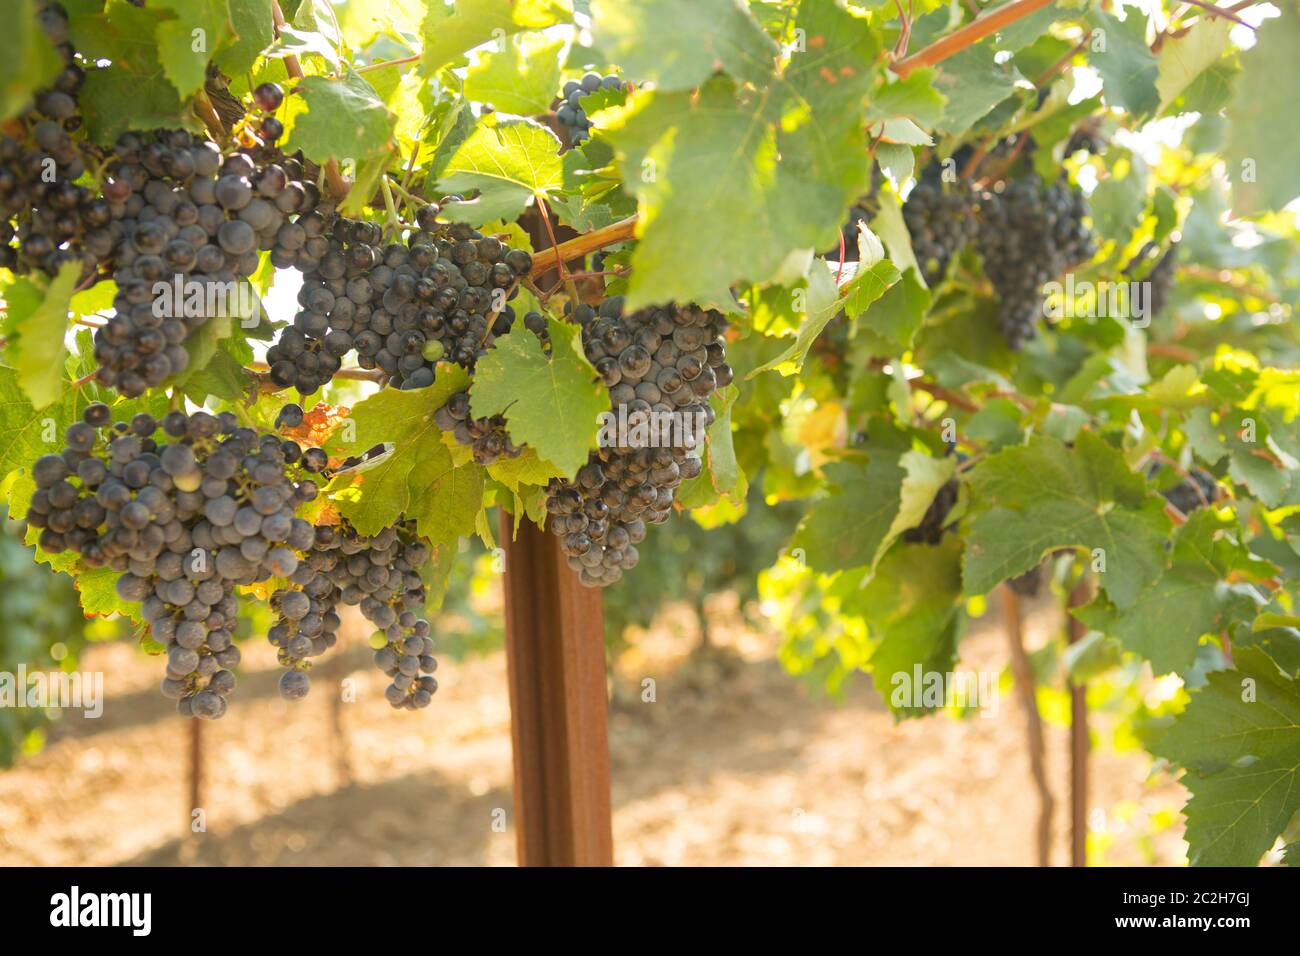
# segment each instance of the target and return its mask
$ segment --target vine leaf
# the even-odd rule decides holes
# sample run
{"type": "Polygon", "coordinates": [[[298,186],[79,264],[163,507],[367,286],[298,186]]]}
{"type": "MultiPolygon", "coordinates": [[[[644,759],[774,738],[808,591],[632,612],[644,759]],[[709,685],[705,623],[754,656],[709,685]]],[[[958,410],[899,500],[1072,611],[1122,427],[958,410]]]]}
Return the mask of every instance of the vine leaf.
{"type": "Polygon", "coordinates": [[[869,186],[869,168],[860,158],[867,147],[862,111],[877,78],[879,47],[866,22],[827,0],[802,4],[796,25],[803,33],[808,52],[793,54],[785,71],[757,93],[742,92],[728,76],[716,74],[697,91],[641,90],[622,108],[601,111],[594,119],[616,150],[626,189],[636,195],[641,216],[627,295],[628,309],[673,300],[730,308],[732,285],[744,281],[760,283],[790,275],[812,250],[829,248],[847,209],[869,186]],[[746,223],[745,228],[720,227],[719,223],[746,223]]]}
{"type": "Polygon", "coordinates": [[[454,0],[453,4],[438,0],[428,0],[428,12],[421,26],[423,45],[422,67],[427,76],[431,76],[472,48],[495,38],[503,38],[526,30],[542,28],[573,19],[572,0],[454,0]]]}
{"type": "Polygon", "coordinates": [[[876,93],[868,107],[867,114],[869,119],[889,119],[895,117],[908,117],[924,127],[932,127],[940,121],[948,99],[936,86],[937,72],[929,67],[912,71],[907,77],[882,86],[876,93]]]}
{"type": "Polygon", "coordinates": [[[907,473],[900,488],[898,511],[880,550],[885,548],[904,531],[919,525],[939,491],[955,474],[957,462],[952,456],[935,457],[913,450],[904,453],[900,458],[900,463],[907,473]]]}
{"type": "Polygon", "coordinates": [[[1227,17],[1196,20],[1185,35],[1166,38],[1158,56],[1158,74],[1156,85],[1160,98],[1159,111],[1163,112],[1206,70],[1218,62],[1229,42],[1229,35],[1234,25],[1227,17]]]}
{"type": "Polygon", "coordinates": [[[560,87],[561,68],[560,59],[565,47],[563,38],[551,40],[542,35],[532,36],[524,35],[505,45],[502,51],[484,53],[468,71],[464,85],[464,95],[471,100],[491,104],[498,110],[523,116],[547,112],[560,87]]]}
{"type": "Polygon", "coordinates": [[[830,572],[873,565],[881,551],[887,544],[900,511],[902,486],[909,473],[898,455],[885,450],[872,451],[866,463],[845,461],[825,465],[826,482],[835,492],[814,503],[796,531],[792,545],[804,550],[809,567],[817,571],[830,572]]]}
{"type": "Polygon", "coordinates": [[[1300,684],[1280,674],[1266,654],[1254,648],[1238,648],[1234,654],[1235,670],[1210,672],[1205,686],[1190,692],[1190,703],[1153,747],[1153,752],[1187,769],[1181,780],[1192,795],[1184,808],[1190,864],[1201,866],[1253,866],[1273,844],[1300,806],[1300,684]]]}
{"type": "Polygon", "coordinates": [[[1125,648],[1149,660],[1155,673],[1181,673],[1193,665],[1200,636],[1225,631],[1234,620],[1248,620],[1255,615],[1257,603],[1241,589],[1225,583],[1230,571],[1244,566],[1248,556],[1240,546],[1215,536],[1221,526],[1210,509],[1196,511],[1176,533],[1171,564],[1155,582],[1145,589],[1131,608],[1122,611],[1100,596],[1087,606],[1074,611],[1074,616],[1090,627],[1117,638],[1125,648]]]}
{"type": "Polygon", "coordinates": [[[928,311],[932,296],[930,290],[926,288],[917,270],[909,268],[903,273],[899,281],[888,288],[877,304],[860,319],[854,337],[854,346],[868,348],[872,354],[889,356],[910,347],[928,311]]]}
{"type": "Polygon", "coordinates": [[[971,474],[971,496],[964,571],[966,591],[971,595],[987,593],[1003,580],[1026,572],[1052,550],[1079,547],[1103,552],[1105,571],[1098,574],[1102,589],[1118,608],[1130,609],[1144,590],[1163,574],[1169,521],[1157,496],[1149,495],[1144,478],[1130,471],[1122,454],[1090,431],[1080,432],[1073,448],[1054,438],[1037,435],[1025,446],[1009,447],[986,459],[971,474]]]}
{"type": "Polygon", "coordinates": [[[1300,193],[1300,170],[1294,160],[1300,143],[1295,123],[1278,120],[1293,113],[1295,89],[1300,88],[1300,68],[1294,52],[1300,44],[1300,10],[1293,4],[1278,4],[1282,15],[1261,24],[1255,46],[1242,54],[1243,72],[1237,81],[1234,98],[1228,108],[1229,130],[1226,149],[1227,167],[1233,187],[1233,211],[1239,215],[1281,209],[1300,193]]]}
{"type": "Polygon", "coordinates": [[[479,191],[478,198],[466,202],[445,204],[444,213],[449,218],[478,225],[498,220],[515,220],[534,196],[544,196],[563,187],[563,165],[558,153],[559,141],[550,130],[528,120],[512,120],[494,124],[483,123],[455,150],[439,179],[440,188],[450,192],[479,191]]]}
{"type": "Polygon", "coordinates": [[[359,162],[389,152],[396,119],[367,80],[351,69],[343,76],[336,79],[318,75],[304,77],[295,88],[304,107],[290,111],[286,123],[286,151],[301,150],[307,158],[320,163],[330,159],[350,158],[359,162]]]}
{"type": "Polygon", "coordinates": [[[373,534],[403,517],[416,518],[418,530],[435,544],[451,542],[463,534],[472,533],[480,498],[467,503],[467,493],[477,482],[481,499],[482,470],[471,464],[458,467],[442,441],[442,434],[434,422],[434,413],[453,393],[468,386],[468,374],[457,366],[439,365],[435,384],[424,389],[407,390],[385,389],[357,404],[351,411],[352,429],[337,428],[325,447],[331,455],[349,455],[381,443],[392,444],[392,450],[363,473],[336,478],[335,499],[338,509],[362,534],[373,534]]]}
{"type": "Polygon", "coordinates": [[[878,641],[869,659],[873,683],[897,717],[918,717],[934,711],[938,707],[920,697],[924,688],[914,681],[918,668],[922,674],[951,672],[955,663],[957,639],[960,631],[961,583],[961,541],[950,535],[937,545],[905,544],[891,551],[882,559],[868,582],[845,598],[844,612],[869,620],[869,635],[878,641]],[[913,695],[899,693],[909,686],[913,695]]]}
{"type": "Polygon", "coordinates": [[[239,76],[252,69],[260,53],[275,41],[270,4],[257,0],[229,0],[229,10],[233,33],[218,51],[213,61],[229,76],[239,76]]]}
{"type": "Polygon", "coordinates": [[[982,43],[963,50],[940,64],[936,84],[937,88],[947,99],[942,120],[934,127],[942,132],[953,133],[964,132],[1014,92],[1017,82],[1024,79],[1011,62],[998,63],[997,52],[991,44],[982,43]]]}
{"type": "Polygon", "coordinates": [[[139,602],[125,601],[117,595],[116,584],[122,573],[108,568],[89,568],[81,564],[76,552],[66,551],[56,555],[49,554],[37,546],[40,532],[34,528],[28,528],[26,543],[36,548],[36,560],[49,566],[52,570],[66,573],[72,578],[83,610],[88,615],[106,616],[112,614],[120,614],[138,624],[145,623],[139,602]]]}
{"type": "Polygon", "coordinates": [[[1160,104],[1160,95],[1157,88],[1159,69],[1157,58],[1149,49],[1146,38],[1147,15],[1136,7],[1130,5],[1126,10],[1126,19],[1122,21],[1100,9],[1091,10],[1090,20],[1094,27],[1102,31],[1105,39],[1105,50],[1089,50],[1089,63],[1102,76],[1104,96],[1110,105],[1119,107],[1137,116],[1153,114],[1160,104]]]}
{"type": "Polygon", "coordinates": [[[476,418],[503,415],[514,443],[531,445],[539,456],[570,477],[587,461],[589,451],[595,447],[600,415],[610,410],[608,393],[582,352],[579,327],[554,318],[548,319],[553,354],[547,358],[537,337],[519,323],[478,362],[470,392],[472,413],[476,418]]]}
{"type": "Polygon", "coordinates": [[[830,272],[817,263],[809,277],[807,289],[807,313],[796,334],[793,343],[778,355],[752,370],[745,378],[750,379],[763,372],[777,370],[786,375],[795,373],[800,370],[813,343],[831,320],[842,313],[853,318],[859,317],[901,277],[897,269],[888,259],[882,259],[869,268],[861,271],[843,287],[843,296],[837,296],[835,284],[830,272]]]}
{"type": "Polygon", "coordinates": [[[230,34],[230,14],[227,0],[154,0],[150,7],[168,12],[173,16],[158,24],[156,35],[158,56],[165,74],[182,98],[187,98],[204,85],[209,54],[219,48],[230,34]],[[195,44],[201,41],[203,47],[196,51],[195,44]]]}
{"type": "Polygon", "coordinates": [[[720,68],[739,81],[760,84],[773,74],[778,49],[744,5],[733,0],[644,0],[635,4],[618,0],[592,0],[592,14],[595,43],[609,61],[619,63],[628,77],[639,82],[652,81],[662,90],[682,90],[698,86],[720,68]]]}
{"type": "Polygon", "coordinates": [[[62,67],[61,59],[41,28],[36,14],[37,0],[17,0],[17,5],[10,10],[5,30],[0,35],[0,60],[6,67],[3,81],[0,85],[0,122],[13,117],[29,106],[35,93],[52,83],[62,67]]]}
{"type": "Polygon", "coordinates": [[[67,328],[70,302],[81,271],[81,264],[79,260],[64,264],[44,291],[24,276],[17,279],[3,291],[8,308],[3,328],[8,339],[6,360],[17,372],[19,383],[35,409],[42,409],[59,399],[64,387],[65,332],[67,328]]]}

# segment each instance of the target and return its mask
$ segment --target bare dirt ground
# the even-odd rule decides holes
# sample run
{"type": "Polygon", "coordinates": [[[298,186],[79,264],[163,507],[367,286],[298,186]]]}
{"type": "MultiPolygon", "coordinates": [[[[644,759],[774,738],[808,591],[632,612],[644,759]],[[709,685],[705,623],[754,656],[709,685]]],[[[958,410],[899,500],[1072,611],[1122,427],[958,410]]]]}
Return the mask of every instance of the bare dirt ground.
{"type": "MultiPolygon", "coordinates": [[[[443,665],[435,704],[422,713],[392,712],[358,633],[332,673],[355,682],[356,702],[335,704],[322,671],[307,701],[285,704],[274,692],[278,671],[268,646],[251,642],[228,716],[203,728],[202,832],[192,832],[188,792],[190,725],[155,690],[162,664],[125,645],[96,647],[82,665],[105,672],[107,707],[98,721],[65,714],[44,751],[0,774],[0,864],[429,865],[510,865],[514,862],[509,715],[503,655],[443,665]]],[[[896,724],[864,678],[838,704],[806,690],[778,666],[773,639],[740,628],[724,613],[711,653],[691,653],[696,637],[677,619],[662,620],[615,663],[611,725],[616,862],[625,865],[1033,865],[1037,799],[1028,771],[1021,710],[1007,694],[995,719],[940,716],[896,724]],[[641,702],[641,679],[656,678],[656,702],[641,702]]],[[[1100,751],[1092,754],[1093,862],[1124,864],[1181,864],[1180,788],[1164,776],[1149,778],[1149,757],[1100,751]]],[[[1057,797],[1053,864],[1068,860],[1066,731],[1048,727],[1049,772],[1057,797]]],[[[1002,669],[1006,643],[993,618],[976,623],[962,645],[962,667],[1002,669]]],[[[1040,606],[1030,618],[1030,645],[1036,647],[1055,624],[1050,609],[1040,606]]]]}

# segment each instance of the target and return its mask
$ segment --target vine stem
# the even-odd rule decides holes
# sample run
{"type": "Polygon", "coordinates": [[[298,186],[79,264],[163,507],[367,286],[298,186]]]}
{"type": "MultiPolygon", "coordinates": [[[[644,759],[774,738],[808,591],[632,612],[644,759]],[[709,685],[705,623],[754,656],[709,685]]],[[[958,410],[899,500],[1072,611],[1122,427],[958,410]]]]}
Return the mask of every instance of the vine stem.
{"type": "Polygon", "coordinates": [[[1065,71],[1075,56],[1085,48],[1092,34],[1085,32],[1082,38],[1054,64],[1037,77],[1034,83],[1037,88],[1042,88],[1048,80],[1065,71]]]}
{"type": "Polygon", "coordinates": [[[1203,0],[1183,0],[1183,2],[1217,16],[1221,16],[1257,32],[1257,28],[1237,15],[1232,8],[1223,8],[1203,0]]]}
{"type": "Polygon", "coordinates": [[[225,142],[229,134],[204,89],[200,88],[194,95],[192,108],[214,139],[220,142],[225,142]]]}
{"type": "Polygon", "coordinates": [[[1013,0],[1008,3],[971,22],[919,51],[892,64],[890,68],[901,77],[905,77],[919,67],[932,66],[952,56],[998,30],[1049,5],[1054,0],[1013,0]]]}
{"type": "MultiPolygon", "coordinates": [[[[330,194],[337,198],[343,198],[350,188],[338,169],[337,160],[332,157],[324,165],[323,170],[330,194]]],[[[286,54],[283,59],[288,76],[302,80],[305,76],[297,56],[293,54],[286,54]]],[[[279,37],[281,32],[287,25],[278,0],[271,0],[271,10],[275,35],[279,37]]]]}
{"type": "MultiPolygon", "coordinates": [[[[1070,752],[1071,858],[1071,866],[1076,867],[1087,867],[1087,819],[1090,740],[1088,726],[1088,710],[1085,685],[1066,678],[1070,699],[1071,720],[1069,726],[1070,752]]],[[[1067,644],[1075,644],[1087,634],[1087,627],[1070,612],[1087,604],[1091,597],[1090,581],[1085,567],[1069,594],[1066,615],[1067,644]]]]}
{"type": "MultiPolygon", "coordinates": [[[[536,200],[537,208],[551,243],[551,248],[557,248],[559,244],[552,224],[545,200],[539,196],[536,200]]],[[[572,282],[566,269],[564,258],[556,259],[556,265],[561,281],[571,286],[572,282]]],[[[577,296],[576,288],[569,288],[577,306],[577,296]]]]}
{"type": "Polygon", "coordinates": [[[417,209],[421,206],[428,204],[428,201],[411,193],[407,187],[394,180],[389,176],[385,176],[385,181],[389,182],[391,186],[406,203],[417,209]]]}
{"type": "Polygon", "coordinates": [[[544,250],[534,253],[529,278],[534,279],[553,268],[562,261],[579,258],[610,245],[633,238],[638,221],[638,214],[576,237],[544,250]]]}
{"type": "Polygon", "coordinates": [[[364,74],[388,67],[415,62],[421,60],[422,54],[416,54],[411,56],[369,64],[358,68],[354,68],[354,72],[360,74],[364,74]]]}
{"type": "Polygon", "coordinates": [[[1039,815],[1037,833],[1037,864],[1041,867],[1049,867],[1052,836],[1052,820],[1055,801],[1047,776],[1043,725],[1036,698],[1036,682],[1033,669],[1024,644],[1024,620],[1020,597],[1005,581],[1000,588],[1003,622],[1008,641],[1015,690],[1024,712],[1030,769],[1039,798],[1039,815]]]}
{"type": "Polygon", "coordinates": [[[381,178],[381,190],[388,219],[386,230],[390,237],[400,230],[402,224],[393,200],[389,177],[386,175],[381,178]]]}

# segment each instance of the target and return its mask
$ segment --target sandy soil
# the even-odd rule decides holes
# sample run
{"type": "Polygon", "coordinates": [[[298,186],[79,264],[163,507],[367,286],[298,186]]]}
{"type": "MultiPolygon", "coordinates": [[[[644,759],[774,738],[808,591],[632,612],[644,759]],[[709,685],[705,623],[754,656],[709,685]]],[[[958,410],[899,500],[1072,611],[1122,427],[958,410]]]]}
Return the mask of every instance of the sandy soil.
{"type": "MultiPolygon", "coordinates": [[[[0,864],[217,864],[222,865],[513,864],[510,742],[504,658],[499,654],[460,663],[443,661],[436,703],[420,714],[391,712],[358,633],[303,703],[279,701],[273,657],[265,645],[251,645],[228,716],[203,728],[202,832],[194,832],[188,794],[190,727],[155,690],[161,663],[123,644],[93,648],[83,664],[104,671],[108,705],[98,721],[65,714],[44,750],[0,775],[0,864]],[[355,687],[356,702],[334,704],[330,675],[355,687]]],[[[660,622],[616,662],[612,677],[611,736],[616,862],[625,865],[777,864],[1032,865],[1037,804],[1024,749],[1023,717],[1013,698],[1005,696],[996,719],[938,717],[896,724],[864,679],[839,704],[808,692],[774,661],[775,640],[740,628],[724,607],[711,652],[692,653],[696,636],[676,618],[660,622]],[[656,702],[641,702],[641,679],[656,678],[656,702]]],[[[1091,764],[1095,862],[1180,864],[1184,853],[1177,811],[1184,794],[1165,776],[1149,778],[1149,757],[1097,751],[1091,764]]],[[[1057,797],[1053,864],[1068,861],[1065,731],[1049,727],[1049,771],[1057,797]]],[[[985,619],[965,637],[962,667],[1004,667],[1005,642],[994,620],[985,619]]],[[[1054,622],[1044,606],[1030,618],[1031,645],[1040,643],[1054,622]]]]}

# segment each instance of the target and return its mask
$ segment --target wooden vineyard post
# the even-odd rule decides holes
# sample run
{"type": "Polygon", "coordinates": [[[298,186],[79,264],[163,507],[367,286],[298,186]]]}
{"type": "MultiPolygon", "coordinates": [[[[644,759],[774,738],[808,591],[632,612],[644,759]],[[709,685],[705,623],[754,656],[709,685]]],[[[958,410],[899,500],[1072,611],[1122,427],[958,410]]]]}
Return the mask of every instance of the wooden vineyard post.
{"type": "Polygon", "coordinates": [[[515,536],[513,516],[501,512],[500,538],[505,551],[505,635],[511,714],[514,779],[514,820],[520,866],[612,866],[612,837],[606,677],[602,598],[599,590],[584,588],[561,554],[558,539],[525,519],[515,536]]]}

